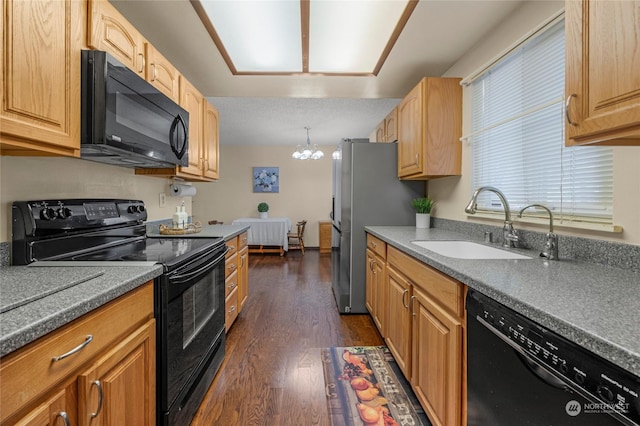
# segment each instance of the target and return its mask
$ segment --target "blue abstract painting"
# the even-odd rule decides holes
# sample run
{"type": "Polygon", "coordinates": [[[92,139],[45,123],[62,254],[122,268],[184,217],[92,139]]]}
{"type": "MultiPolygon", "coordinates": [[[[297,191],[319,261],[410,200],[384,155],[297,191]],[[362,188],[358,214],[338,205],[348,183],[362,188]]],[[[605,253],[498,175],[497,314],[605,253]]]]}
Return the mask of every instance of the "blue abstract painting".
{"type": "Polygon", "coordinates": [[[264,193],[268,192],[272,193],[279,193],[279,167],[253,167],[253,193],[264,193]]]}

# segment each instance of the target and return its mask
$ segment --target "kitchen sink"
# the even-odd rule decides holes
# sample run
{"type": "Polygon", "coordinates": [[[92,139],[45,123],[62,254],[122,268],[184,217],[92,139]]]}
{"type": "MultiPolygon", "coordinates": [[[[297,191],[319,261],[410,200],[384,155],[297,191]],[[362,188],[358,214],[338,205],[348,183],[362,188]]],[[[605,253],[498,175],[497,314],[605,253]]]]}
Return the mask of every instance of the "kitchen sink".
{"type": "Polygon", "coordinates": [[[468,241],[412,241],[413,244],[447,257],[462,259],[531,259],[531,257],[508,251],[468,241]]]}

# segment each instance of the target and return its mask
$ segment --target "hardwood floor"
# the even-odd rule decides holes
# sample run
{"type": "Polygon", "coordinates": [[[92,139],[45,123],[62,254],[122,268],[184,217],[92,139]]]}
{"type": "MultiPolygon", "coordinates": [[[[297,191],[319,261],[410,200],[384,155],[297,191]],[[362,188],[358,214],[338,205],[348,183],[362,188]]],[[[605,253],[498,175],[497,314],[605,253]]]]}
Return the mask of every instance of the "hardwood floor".
{"type": "Polygon", "coordinates": [[[272,426],[289,425],[329,425],[320,349],[328,346],[383,345],[382,340],[369,315],[339,315],[331,288],[331,256],[319,254],[317,250],[308,250],[303,257],[300,252],[290,252],[284,257],[273,255],[250,255],[249,272],[249,300],[228,333],[225,360],[194,418],[192,425],[266,425],[272,426]]]}

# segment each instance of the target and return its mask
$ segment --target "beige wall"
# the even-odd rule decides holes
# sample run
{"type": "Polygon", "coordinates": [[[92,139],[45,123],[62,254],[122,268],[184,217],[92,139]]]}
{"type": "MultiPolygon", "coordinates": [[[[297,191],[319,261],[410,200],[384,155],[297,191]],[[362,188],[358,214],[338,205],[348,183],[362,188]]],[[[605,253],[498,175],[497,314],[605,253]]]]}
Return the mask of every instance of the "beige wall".
{"type": "Polygon", "coordinates": [[[269,217],[288,217],[292,223],[305,219],[308,221],[305,233],[305,244],[310,247],[318,246],[318,221],[323,220],[330,220],[332,187],[332,165],[331,154],[336,146],[320,146],[326,156],[319,160],[295,160],[291,158],[294,147],[288,146],[234,146],[222,145],[220,149],[220,181],[215,183],[196,183],[198,193],[193,198],[193,209],[194,219],[205,222],[211,219],[221,220],[228,224],[238,217],[258,217],[257,204],[263,201],[270,205],[269,217]],[[280,179],[280,193],[253,193],[252,172],[254,166],[279,167],[280,179]]]}
{"type": "Polygon", "coordinates": [[[1,156],[0,164],[0,242],[11,241],[11,202],[18,200],[55,199],[62,198],[127,198],[144,200],[147,208],[149,220],[157,220],[171,217],[177,205],[184,201],[187,211],[191,213],[191,197],[166,197],[166,207],[159,208],[159,194],[163,192],[168,193],[170,181],[168,179],[134,175],[134,170],[72,158],[30,157],[21,157],[1,156]]]}
{"type": "MultiPolygon", "coordinates": [[[[640,147],[615,147],[614,152],[614,223],[623,227],[623,233],[610,233],[562,228],[557,231],[561,234],[579,235],[585,237],[610,240],[640,245],[640,147]]],[[[465,78],[506,49],[512,44],[563,8],[563,1],[531,1],[519,9],[500,26],[495,29],[472,49],[444,75],[465,78]]],[[[466,141],[463,145],[462,168],[462,176],[429,181],[428,190],[429,194],[439,202],[433,216],[457,220],[491,223],[498,226],[498,221],[485,220],[465,215],[464,209],[473,191],[470,181],[470,146],[466,141]]],[[[470,134],[470,90],[463,89],[463,134],[470,134]]],[[[544,230],[541,226],[520,224],[515,227],[536,230],[544,230]]]]}

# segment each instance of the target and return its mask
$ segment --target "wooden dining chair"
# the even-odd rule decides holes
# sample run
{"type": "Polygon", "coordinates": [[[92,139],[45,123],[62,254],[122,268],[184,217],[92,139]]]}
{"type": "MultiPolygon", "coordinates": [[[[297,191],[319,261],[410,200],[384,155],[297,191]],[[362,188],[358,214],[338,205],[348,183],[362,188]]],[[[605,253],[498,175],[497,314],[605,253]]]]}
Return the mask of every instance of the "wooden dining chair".
{"type": "Polygon", "coordinates": [[[303,236],[305,228],[307,221],[305,220],[296,223],[297,228],[297,232],[292,232],[287,235],[288,239],[288,243],[289,249],[300,249],[304,256],[304,245],[303,236]]]}

